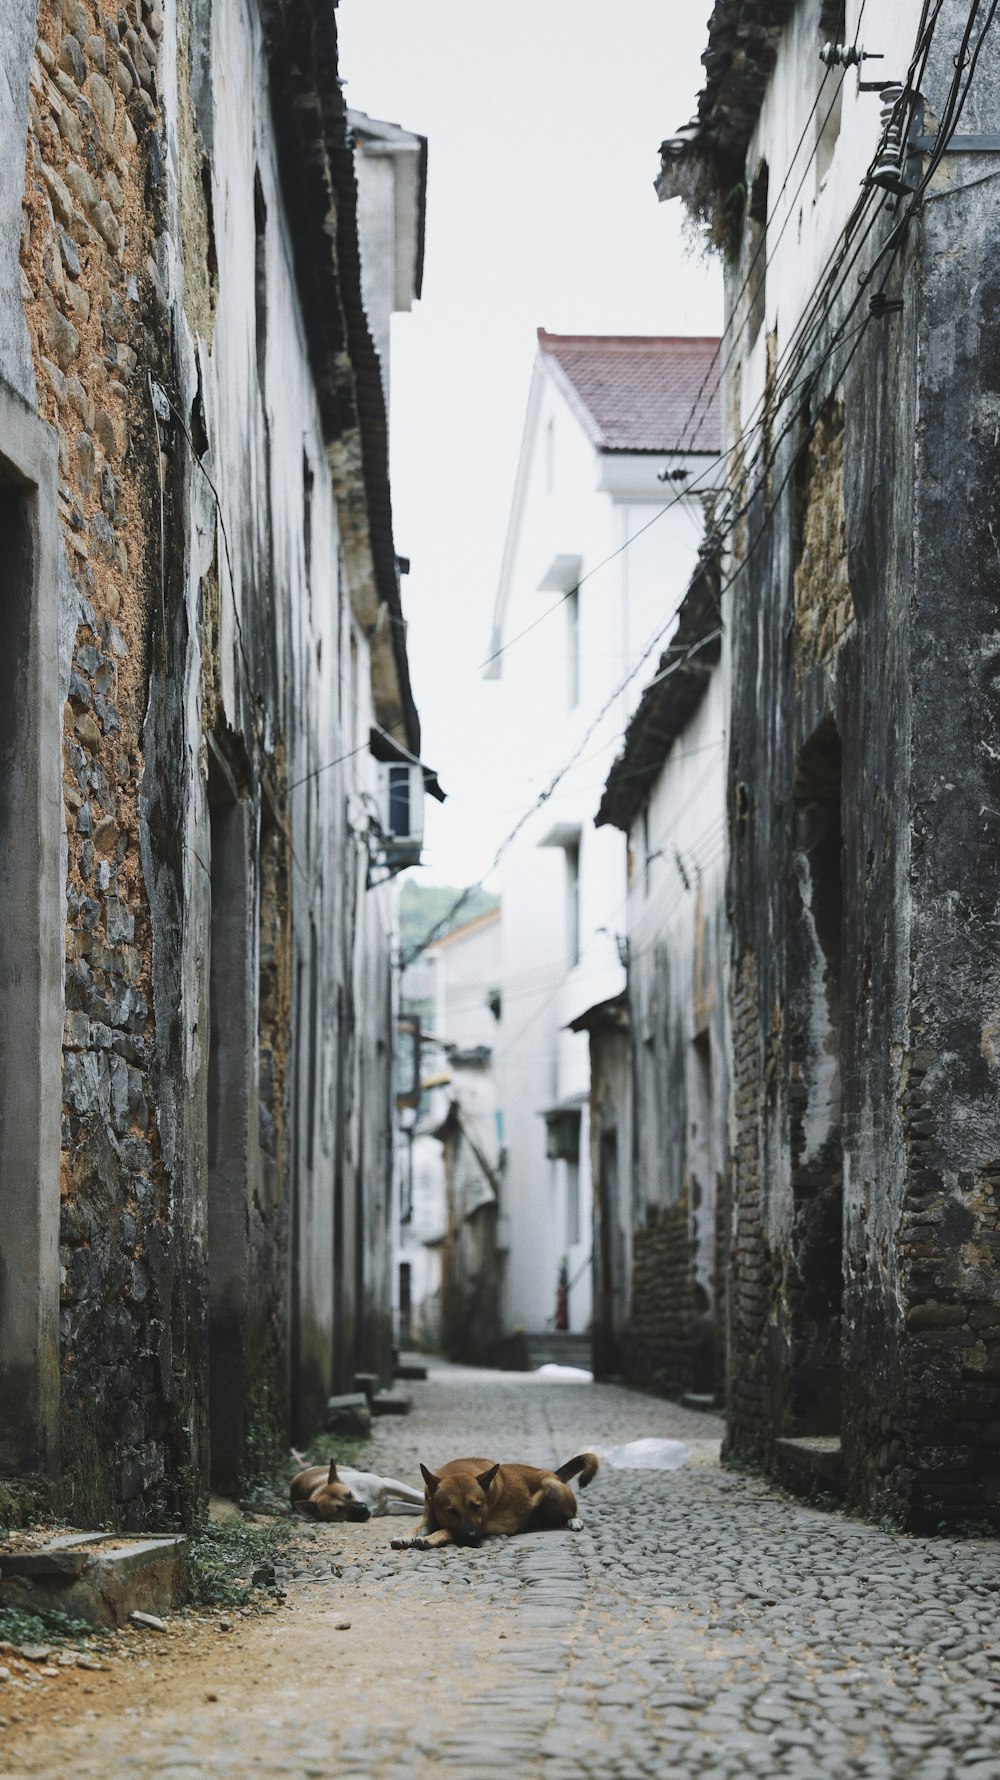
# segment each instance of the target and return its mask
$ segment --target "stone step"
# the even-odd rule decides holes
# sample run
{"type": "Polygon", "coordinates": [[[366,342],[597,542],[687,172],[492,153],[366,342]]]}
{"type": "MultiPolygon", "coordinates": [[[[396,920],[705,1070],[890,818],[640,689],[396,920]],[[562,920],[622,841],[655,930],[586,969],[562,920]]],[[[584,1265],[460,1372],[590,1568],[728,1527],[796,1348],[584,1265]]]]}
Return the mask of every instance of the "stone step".
{"type": "Polygon", "coordinates": [[[840,1437],[832,1434],[779,1438],[776,1443],[776,1473],[779,1482],[794,1495],[808,1496],[823,1492],[841,1496],[843,1488],[843,1461],[840,1437]]]}
{"type": "Polygon", "coordinates": [[[543,1364],[561,1364],[590,1370],[592,1366],[592,1346],[590,1334],[585,1332],[542,1331],[525,1333],[525,1342],[529,1366],[531,1370],[543,1364]]]}

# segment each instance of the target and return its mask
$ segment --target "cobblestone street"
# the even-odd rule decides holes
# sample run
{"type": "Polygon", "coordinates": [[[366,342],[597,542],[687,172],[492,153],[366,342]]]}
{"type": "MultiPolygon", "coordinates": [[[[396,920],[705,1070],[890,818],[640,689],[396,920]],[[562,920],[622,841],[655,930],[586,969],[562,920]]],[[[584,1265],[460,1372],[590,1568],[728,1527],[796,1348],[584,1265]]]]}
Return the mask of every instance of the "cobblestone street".
{"type": "Polygon", "coordinates": [[[429,1380],[412,1385],[413,1414],[379,1422],[359,1462],[390,1475],[418,1478],[418,1465],[470,1453],[556,1464],[589,1445],[604,1448],[653,1434],[682,1439],[691,1449],[684,1468],[667,1473],[603,1469],[580,1501],[585,1530],[490,1541],[479,1551],[393,1552],[388,1541],[409,1525],[395,1517],[357,1525],[307,1527],[286,1610],[270,1619],[240,1621],[233,1636],[198,1648],[158,1680],[133,1675],[96,1695],[91,1719],[5,1732],[4,1776],[53,1775],[181,1780],[200,1775],[378,1776],[615,1776],[866,1776],[921,1780],[1000,1780],[1000,1569],[994,1540],[915,1539],[795,1503],[717,1463],[720,1421],[624,1389],[432,1365],[429,1380]]]}

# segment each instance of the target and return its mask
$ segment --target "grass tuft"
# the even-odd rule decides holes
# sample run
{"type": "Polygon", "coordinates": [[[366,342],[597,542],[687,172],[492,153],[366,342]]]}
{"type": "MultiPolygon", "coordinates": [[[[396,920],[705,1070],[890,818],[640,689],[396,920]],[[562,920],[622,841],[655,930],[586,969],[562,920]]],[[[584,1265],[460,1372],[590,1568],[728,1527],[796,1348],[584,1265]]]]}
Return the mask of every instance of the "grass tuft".
{"type": "Polygon", "coordinates": [[[207,1525],[190,1539],[189,1564],[192,1606],[245,1607],[260,1599],[251,1579],[257,1569],[273,1564],[284,1556],[300,1523],[291,1515],[283,1514],[262,1525],[240,1518],[207,1525]]]}

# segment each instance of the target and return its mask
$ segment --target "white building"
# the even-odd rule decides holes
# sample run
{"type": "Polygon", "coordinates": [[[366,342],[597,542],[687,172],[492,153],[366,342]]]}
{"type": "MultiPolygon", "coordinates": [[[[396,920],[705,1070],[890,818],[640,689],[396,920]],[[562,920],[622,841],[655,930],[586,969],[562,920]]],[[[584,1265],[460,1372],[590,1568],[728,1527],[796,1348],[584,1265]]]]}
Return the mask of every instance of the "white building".
{"type": "Polygon", "coordinates": [[[504,856],[499,878],[503,909],[502,1011],[496,1054],[497,1093],[507,1158],[504,1184],[510,1241],[500,1284],[505,1327],[540,1331],[556,1321],[559,1276],[565,1268],[568,1329],[582,1332],[590,1325],[592,1221],[588,1129],[589,1057],[586,1033],[568,1031],[571,1020],[622,991],[627,892],[625,838],[593,823],[604,782],[644,682],[655,670],[694,567],[703,532],[705,492],[713,481],[719,430],[714,391],[716,339],[554,336],[541,329],[496,605],[490,674],[504,683],[502,731],[512,793],[530,812],[504,856]]]}
{"type": "Polygon", "coordinates": [[[355,149],[354,160],[358,191],[358,223],[361,251],[361,282],[364,307],[380,362],[385,396],[389,398],[390,321],[392,313],[407,313],[422,293],[427,160],[427,138],[353,109],[347,114],[355,149]]]}
{"type": "Polygon", "coordinates": [[[706,548],[682,604],[673,643],[644,691],[606,785],[597,818],[628,836],[628,996],[584,1017],[591,1044],[591,1158],[595,1181],[594,1369],[676,1392],[714,1393],[722,1384],[728,1040],[725,987],[727,936],[725,903],[727,683],[722,655],[719,554],[706,548]]]}
{"type": "Polygon", "coordinates": [[[403,1009],[419,1018],[422,1039],[421,1076],[426,1088],[400,1149],[400,1201],[402,1209],[397,1268],[397,1324],[399,1339],[445,1340],[456,1357],[487,1358],[497,1330],[495,1245],[500,1212],[501,1142],[491,1064],[499,1009],[497,993],[501,966],[501,910],[492,909],[433,941],[403,974],[403,1009]]]}

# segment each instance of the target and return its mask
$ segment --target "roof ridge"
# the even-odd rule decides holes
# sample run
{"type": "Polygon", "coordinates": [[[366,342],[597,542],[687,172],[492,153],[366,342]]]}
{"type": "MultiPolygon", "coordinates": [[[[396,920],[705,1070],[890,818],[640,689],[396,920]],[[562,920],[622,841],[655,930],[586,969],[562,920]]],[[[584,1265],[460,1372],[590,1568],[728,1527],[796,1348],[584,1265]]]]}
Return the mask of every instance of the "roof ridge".
{"type": "Polygon", "coordinates": [[[576,344],[592,346],[610,345],[637,346],[707,346],[718,347],[721,341],[718,334],[702,335],[673,334],[667,335],[633,334],[562,334],[551,332],[539,326],[536,331],[539,346],[543,351],[553,344],[576,344]]]}

